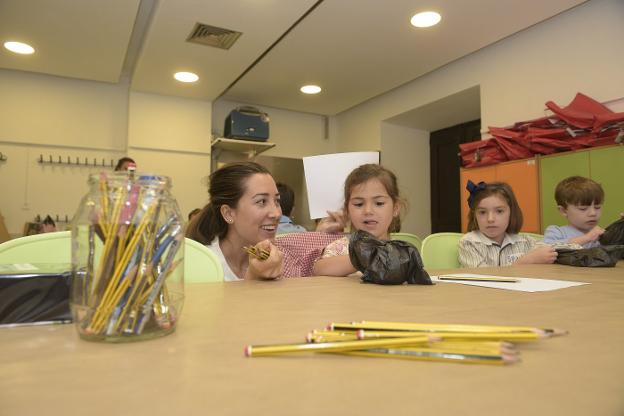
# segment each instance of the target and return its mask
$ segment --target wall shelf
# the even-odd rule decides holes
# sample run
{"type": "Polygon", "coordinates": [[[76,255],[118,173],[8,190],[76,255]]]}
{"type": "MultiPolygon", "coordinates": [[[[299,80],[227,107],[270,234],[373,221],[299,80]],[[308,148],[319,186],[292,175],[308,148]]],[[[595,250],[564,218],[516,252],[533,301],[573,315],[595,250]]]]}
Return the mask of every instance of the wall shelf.
{"type": "Polygon", "coordinates": [[[264,142],[260,142],[244,140],[224,138],[217,138],[212,141],[211,146],[212,152],[219,152],[223,150],[247,154],[249,159],[250,159],[263,152],[275,147],[275,143],[264,142]]]}
{"type": "Polygon", "coordinates": [[[224,138],[215,138],[211,143],[211,171],[214,171],[217,167],[219,158],[222,152],[225,151],[237,153],[246,155],[249,160],[253,159],[257,155],[275,147],[275,143],[264,142],[260,142],[244,140],[224,138]]]}

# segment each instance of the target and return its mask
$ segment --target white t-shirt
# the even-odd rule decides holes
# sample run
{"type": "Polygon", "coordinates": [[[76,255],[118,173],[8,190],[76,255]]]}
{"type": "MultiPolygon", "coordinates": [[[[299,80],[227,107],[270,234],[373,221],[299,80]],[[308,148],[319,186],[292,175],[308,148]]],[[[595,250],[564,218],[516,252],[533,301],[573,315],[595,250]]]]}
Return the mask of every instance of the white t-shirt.
{"type": "Polygon", "coordinates": [[[207,247],[213,251],[216,254],[220,261],[223,269],[224,275],[224,281],[235,281],[244,280],[239,278],[234,274],[226,260],[220,247],[219,240],[218,238],[215,238],[207,247]]]}

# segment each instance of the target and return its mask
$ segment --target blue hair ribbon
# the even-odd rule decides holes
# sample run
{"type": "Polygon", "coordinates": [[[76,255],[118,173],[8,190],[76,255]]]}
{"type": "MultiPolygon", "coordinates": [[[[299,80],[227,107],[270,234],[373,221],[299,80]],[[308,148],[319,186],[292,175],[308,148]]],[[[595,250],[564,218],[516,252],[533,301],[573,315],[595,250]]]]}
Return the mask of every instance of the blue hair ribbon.
{"type": "Polygon", "coordinates": [[[474,199],[479,192],[486,189],[487,184],[483,181],[479,182],[476,186],[471,180],[468,180],[467,183],[466,188],[469,192],[470,194],[468,200],[467,199],[469,208],[473,208],[474,199]]]}

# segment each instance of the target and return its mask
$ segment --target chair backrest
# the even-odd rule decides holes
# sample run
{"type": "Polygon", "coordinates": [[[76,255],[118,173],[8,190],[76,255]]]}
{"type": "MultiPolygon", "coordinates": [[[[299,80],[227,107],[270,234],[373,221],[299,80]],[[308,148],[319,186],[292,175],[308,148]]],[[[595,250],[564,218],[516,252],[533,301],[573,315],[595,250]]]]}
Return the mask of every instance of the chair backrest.
{"type": "Polygon", "coordinates": [[[392,240],[399,240],[407,242],[415,246],[419,252],[421,251],[422,243],[422,239],[416,235],[414,234],[402,232],[397,232],[399,233],[391,233],[390,236],[392,240]]]}
{"type": "Polygon", "coordinates": [[[0,244],[0,263],[62,263],[69,264],[71,261],[71,235],[70,231],[55,232],[32,235],[13,239],[0,244]]]}
{"type": "Polygon", "coordinates": [[[540,234],[525,232],[521,232],[520,234],[526,235],[530,237],[531,237],[537,241],[543,241],[544,237],[544,235],[540,234]]]}
{"type": "MultiPolygon", "coordinates": [[[[14,239],[0,244],[0,263],[60,263],[67,264],[71,263],[71,231],[63,231],[33,235],[14,239]]],[[[205,246],[193,240],[185,238],[185,282],[222,282],[224,278],[223,270],[220,262],[216,255],[205,246]]]]}
{"type": "Polygon", "coordinates": [[[224,272],[219,258],[207,247],[196,241],[185,237],[185,252],[184,267],[185,275],[184,279],[186,283],[213,282],[224,282],[224,272]]]}
{"type": "Polygon", "coordinates": [[[430,269],[459,268],[460,266],[458,255],[458,243],[464,234],[458,233],[445,232],[432,234],[428,236],[423,240],[421,254],[425,268],[430,269]]]}

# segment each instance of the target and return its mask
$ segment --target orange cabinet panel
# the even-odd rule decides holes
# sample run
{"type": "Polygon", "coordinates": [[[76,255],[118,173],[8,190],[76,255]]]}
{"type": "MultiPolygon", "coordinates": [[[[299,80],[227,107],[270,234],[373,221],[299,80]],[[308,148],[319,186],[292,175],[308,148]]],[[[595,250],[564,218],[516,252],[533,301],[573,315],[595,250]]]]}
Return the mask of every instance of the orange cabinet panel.
{"type": "Polygon", "coordinates": [[[467,224],[468,206],[467,204],[468,192],[464,187],[468,179],[476,183],[481,181],[490,182],[496,181],[508,183],[513,189],[520,206],[523,213],[524,221],[522,231],[536,233],[540,233],[540,215],[538,177],[538,171],[536,159],[525,159],[503,163],[487,167],[468,169],[462,169],[460,173],[461,192],[462,232],[467,232],[467,224]]]}
{"type": "Polygon", "coordinates": [[[522,211],[524,220],[522,230],[523,232],[540,233],[540,215],[538,177],[538,167],[535,159],[529,159],[510,162],[497,165],[497,181],[505,182],[511,185],[522,211]]]}

